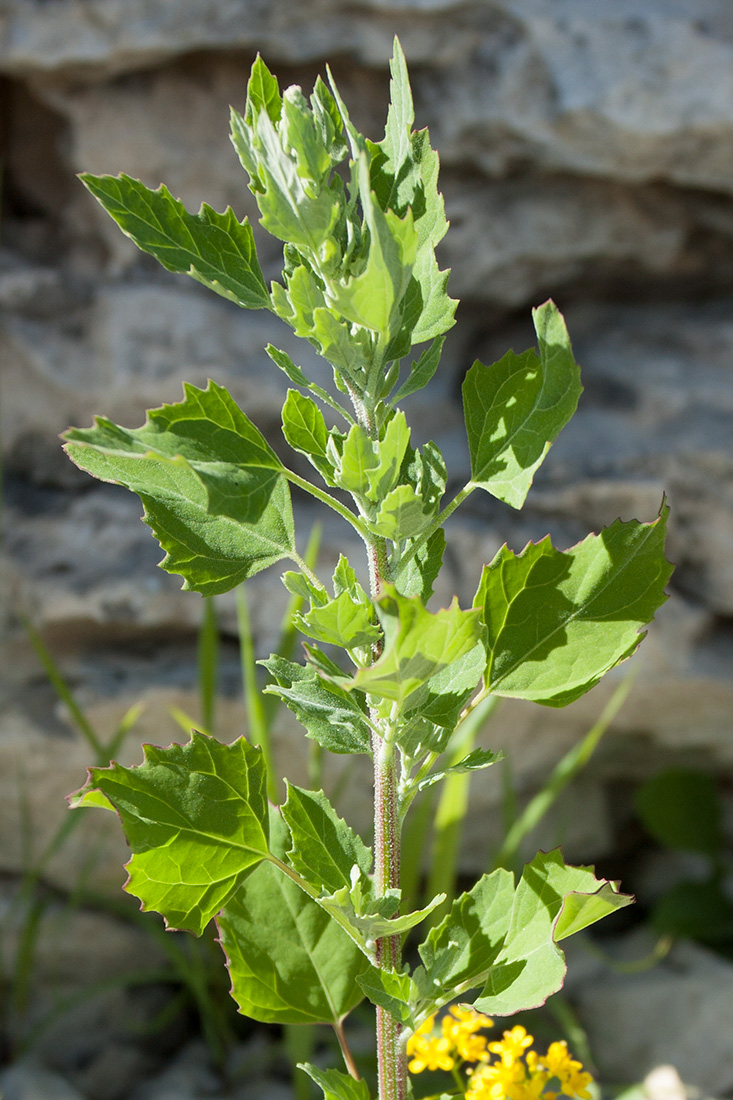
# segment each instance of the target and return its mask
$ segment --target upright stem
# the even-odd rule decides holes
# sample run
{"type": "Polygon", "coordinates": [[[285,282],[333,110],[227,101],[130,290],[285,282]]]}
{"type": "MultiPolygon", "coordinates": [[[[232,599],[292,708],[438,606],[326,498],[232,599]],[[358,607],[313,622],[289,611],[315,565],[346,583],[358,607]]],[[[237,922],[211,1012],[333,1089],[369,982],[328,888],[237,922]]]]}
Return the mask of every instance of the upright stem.
{"type": "MultiPolygon", "coordinates": [[[[372,734],[372,744],[374,759],[374,813],[375,889],[380,897],[390,888],[400,888],[400,826],[397,794],[398,786],[398,774],[394,748],[390,741],[372,734]]],[[[384,1009],[376,1007],[376,1024],[379,1090],[379,1100],[407,1100],[407,1071],[405,1054],[400,1048],[401,1025],[384,1009]]],[[[376,943],[376,962],[381,969],[399,970],[401,963],[401,937],[397,935],[379,938],[376,943]]]]}
{"type": "MultiPolygon", "coordinates": [[[[371,712],[372,723],[384,729],[383,737],[372,732],[372,747],[374,762],[374,815],[375,889],[378,896],[383,896],[387,889],[400,889],[400,820],[398,796],[399,771],[394,746],[376,712],[371,712]]],[[[407,1100],[407,1060],[400,1043],[401,1025],[384,1009],[376,1007],[376,1027],[379,1100],[407,1100]]],[[[386,539],[376,536],[365,538],[369,568],[372,599],[378,599],[388,572],[386,539]]],[[[388,970],[399,970],[401,965],[401,936],[385,936],[376,941],[375,952],[377,967],[388,970]]],[[[354,408],[360,423],[373,437],[376,433],[373,413],[360,401],[354,400],[354,408]]],[[[372,660],[378,660],[381,651],[375,646],[372,660]]]]}

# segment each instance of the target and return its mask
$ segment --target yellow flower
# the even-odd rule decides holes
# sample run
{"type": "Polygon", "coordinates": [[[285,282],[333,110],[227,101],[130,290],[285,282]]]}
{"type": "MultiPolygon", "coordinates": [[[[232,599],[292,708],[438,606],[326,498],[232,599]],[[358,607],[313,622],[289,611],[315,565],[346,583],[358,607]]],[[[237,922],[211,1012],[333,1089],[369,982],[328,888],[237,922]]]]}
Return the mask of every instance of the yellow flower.
{"type": "Polygon", "coordinates": [[[408,1041],[406,1049],[408,1055],[411,1059],[408,1064],[409,1071],[413,1073],[419,1073],[427,1069],[432,1071],[437,1069],[450,1070],[454,1065],[454,1060],[451,1054],[452,1043],[447,1039],[431,1035],[435,1019],[434,1015],[424,1021],[408,1041]]]}
{"type": "Polygon", "coordinates": [[[572,1058],[565,1041],[558,1041],[551,1044],[542,1061],[548,1076],[559,1079],[562,1089],[562,1094],[569,1097],[578,1097],[582,1100],[588,1100],[591,1094],[588,1090],[588,1085],[592,1083],[593,1079],[591,1075],[583,1070],[582,1063],[572,1058]]]}
{"type": "Polygon", "coordinates": [[[521,1058],[525,1050],[533,1043],[533,1037],[527,1034],[526,1029],[521,1025],[516,1025],[510,1030],[504,1031],[502,1040],[489,1044],[488,1048],[491,1052],[499,1055],[505,1065],[510,1066],[521,1058]]]}
{"type": "Polygon", "coordinates": [[[459,1057],[465,1062],[475,1062],[486,1058],[486,1040],[484,1036],[476,1034],[481,1028],[493,1026],[491,1018],[468,1007],[460,1006],[452,1006],[449,1013],[444,1016],[442,1022],[442,1035],[453,1044],[459,1057]]]}
{"type": "Polygon", "coordinates": [[[511,1095],[511,1090],[524,1081],[525,1077],[524,1066],[519,1062],[510,1065],[501,1062],[490,1065],[485,1065],[478,1067],[471,1077],[465,1095],[468,1100],[503,1100],[511,1095]]]}

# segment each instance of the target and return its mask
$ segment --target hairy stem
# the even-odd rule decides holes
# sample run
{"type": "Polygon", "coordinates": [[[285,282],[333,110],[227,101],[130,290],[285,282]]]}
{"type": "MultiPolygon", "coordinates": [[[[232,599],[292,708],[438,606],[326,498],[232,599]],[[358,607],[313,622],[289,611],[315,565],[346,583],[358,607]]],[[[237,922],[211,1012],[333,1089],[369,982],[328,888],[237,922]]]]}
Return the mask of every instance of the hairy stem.
{"type": "MultiPolygon", "coordinates": [[[[394,746],[385,723],[372,711],[372,747],[374,762],[374,847],[375,861],[374,882],[377,895],[382,896],[390,889],[399,889],[401,881],[400,862],[401,823],[399,809],[399,769],[394,746]]],[[[386,1010],[376,1007],[376,1026],[379,1100],[407,1100],[407,1061],[400,1039],[402,1027],[386,1010]]],[[[368,534],[364,539],[369,567],[372,599],[379,599],[388,576],[388,561],[386,539],[368,534]]],[[[377,967],[387,970],[399,970],[401,965],[401,936],[383,936],[376,941],[375,959],[377,967]]],[[[352,394],[352,399],[358,420],[374,439],[378,435],[374,412],[352,394]]],[[[382,646],[373,646],[372,661],[378,660],[382,646]]]]}

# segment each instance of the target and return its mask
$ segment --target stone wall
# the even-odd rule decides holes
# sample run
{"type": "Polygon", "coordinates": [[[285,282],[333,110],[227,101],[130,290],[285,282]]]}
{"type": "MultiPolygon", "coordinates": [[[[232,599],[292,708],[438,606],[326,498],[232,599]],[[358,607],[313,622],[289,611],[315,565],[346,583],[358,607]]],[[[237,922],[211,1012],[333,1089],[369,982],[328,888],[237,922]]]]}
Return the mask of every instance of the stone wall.
{"type": "MultiPolygon", "coordinates": [[[[506,539],[515,550],[550,531],[560,547],[618,518],[652,519],[666,491],[672,507],[670,556],[677,564],[670,596],[637,659],[634,691],[586,771],[527,845],[563,842],[569,858],[593,861],[608,875],[623,869],[644,898],[643,839],[631,800],[635,785],[669,764],[695,765],[718,777],[733,834],[733,313],[733,7],[728,0],[360,0],[198,0],[6,0],[0,11],[0,120],[5,159],[0,274],[4,493],[0,605],[0,875],[8,894],[66,816],[64,796],[82,783],[91,751],[55,696],[22,627],[23,615],[35,624],[100,736],[108,739],[130,705],[145,707],[119,755],[137,762],[142,739],[165,743],[182,735],[171,708],[196,716],[195,663],[201,600],[154,566],[160,556],[132,495],[82,476],[62,455],[56,435],[68,425],[86,426],[95,412],[136,427],[147,407],[179,398],[181,381],[222,381],[274,442],[285,385],[261,349],[271,340],[303,360],[303,351],[273,317],[244,313],[184,278],[165,273],[126,240],[75,180],[75,172],[127,172],[153,187],[163,180],[191,208],[203,201],[257,217],[227,134],[227,105],[242,105],[248,69],[258,48],[283,83],[309,86],[328,61],[358,126],[377,139],[383,127],[392,36],[399,34],[410,65],[418,125],[428,125],[439,152],[450,231],[440,254],[461,305],[439,376],[408,410],[419,438],[437,440],[457,488],[469,471],[458,392],[466,366],[533,343],[529,309],[551,294],[565,313],[586,384],[579,412],[551,452],[520,515],[477,493],[452,525],[443,595],[470,601],[479,569],[506,539]]],[[[660,1060],[681,1057],[680,1070],[709,1091],[733,1090],[730,1050],[706,1068],[684,1054],[695,1047],[695,1022],[675,1014],[655,1032],[642,1017],[638,990],[596,975],[576,996],[609,1075],[638,1077],[660,1060]]],[[[485,742],[508,750],[520,800],[536,790],[554,763],[592,724],[625,671],[565,711],[506,704],[485,733],[485,742]]],[[[66,892],[86,873],[93,838],[95,889],[117,896],[126,852],[114,821],[105,818],[73,833],[43,873],[48,889],[66,892]]],[[[501,778],[496,768],[475,781],[462,863],[467,873],[481,871],[500,834],[501,778]]],[[[239,687],[234,600],[217,600],[223,638],[219,733],[231,738],[246,728],[239,687]]],[[[285,597],[274,569],[249,584],[258,653],[268,655],[285,597]]],[[[92,980],[105,965],[86,920],[56,945],[77,981],[92,980]]],[[[276,730],[276,751],[296,780],[305,776],[307,748],[286,714],[276,730]]],[[[352,764],[342,789],[356,824],[368,816],[368,774],[352,764]]],[[[719,1017],[733,1007],[726,964],[704,955],[721,987],[719,1017]]],[[[325,518],[323,561],[333,561],[349,535],[325,518]]],[[[267,277],[278,274],[278,249],[264,239],[259,252],[267,277]]],[[[299,520],[306,529],[317,517],[307,501],[298,501],[299,520]]],[[[663,967],[650,975],[644,989],[673,980],[663,967]]],[[[95,914],[97,942],[103,945],[110,919],[95,914]]],[[[127,965],[121,946],[107,967],[127,965]]],[[[331,782],[345,763],[328,764],[331,782]]]]}

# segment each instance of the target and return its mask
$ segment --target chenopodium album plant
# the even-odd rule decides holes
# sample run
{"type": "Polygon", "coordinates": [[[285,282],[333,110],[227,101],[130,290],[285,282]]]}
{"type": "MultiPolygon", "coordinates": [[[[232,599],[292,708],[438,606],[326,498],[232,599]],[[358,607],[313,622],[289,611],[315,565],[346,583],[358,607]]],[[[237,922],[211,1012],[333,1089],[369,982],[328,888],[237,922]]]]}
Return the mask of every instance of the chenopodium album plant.
{"type": "MultiPolygon", "coordinates": [[[[259,57],[251,70],[244,115],[231,111],[231,137],[268,232],[284,243],[282,280],[266,287],[249,223],[205,205],[193,215],[163,186],[154,191],[128,176],[82,176],[83,182],[129,237],[171,271],[183,272],[246,309],[269,309],[332,365],[336,396],[319,386],[283,351],[269,345],[266,352],[293,384],[281,411],[284,440],[313,465],[321,481],[314,485],[286,466],[222,385],[184,386],[184,401],[152,410],[140,430],[128,430],[105,419],[65,435],[73,462],[100,479],[123,484],[140,496],[146,521],[164,550],[163,568],[184,577],[184,587],[206,595],[221,594],[281,559],[295,566],[282,576],[286,589],[307,599],[297,625],[306,637],[304,665],[275,657],[265,662],[273,685],[314,740],[333,753],[370,755],[374,764],[374,836],[371,850],[322,793],[289,785],[282,806],[268,805],[262,751],[243,737],[228,745],[194,731],[188,744],[146,748],[141,767],[95,767],[73,804],[117,810],[132,851],[127,889],[174,927],[198,934],[215,918],[236,1002],[243,1013],[263,1022],[331,1024],[340,1040],[348,1073],[305,1066],[328,1100],[367,1100],[344,1035],[344,1018],[366,996],[376,1007],[379,1096],[393,1100],[407,1095],[407,1046],[424,1045],[427,1023],[446,1005],[473,997],[476,1012],[507,1016],[542,1002],[561,987],[566,969],[559,942],[631,900],[588,868],[567,866],[559,850],[536,855],[519,880],[502,868],[480,878],[418,946],[419,963],[411,970],[401,959],[401,938],[443,900],[442,894],[420,911],[400,913],[400,838],[403,821],[418,791],[446,776],[440,760],[461,723],[490,693],[560,707],[580,697],[639,646],[640,630],[663,601],[670,568],[663,555],[666,506],[652,522],[618,521],[563,552],[544,539],[516,554],[505,545],[481,573],[472,608],[427,609],[445,547],[443,523],[471,493],[481,489],[518,510],[550,445],[574,412],[582,386],[563,319],[551,301],[533,311],[538,351],[509,352],[490,367],[475,361],[462,387],[472,477],[445,506],[446,466],[435,443],[414,447],[402,404],[435,373],[455,309],[434,253],[448,226],[437,185],[438,159],[425,130],[413,132],[413,105],[403,53],[396,41],[385,137],[375,144],[356,131],[334,83],[318,80],[309,101],[297,86],[283,92],[259,57]],[[309,568],[296,547],[290,484],[331,508],[359,535],[365,547],[370,592],[344,555],[328,582],[309,568]],[[427,345],[414,361],[407,361],[413,345],[427,345]],[[339,415],[331,428],[320,405],[339,415]]],[[[477,748],[453,767],[460,770],[487,768],[500,754],[477,748]]]]}

